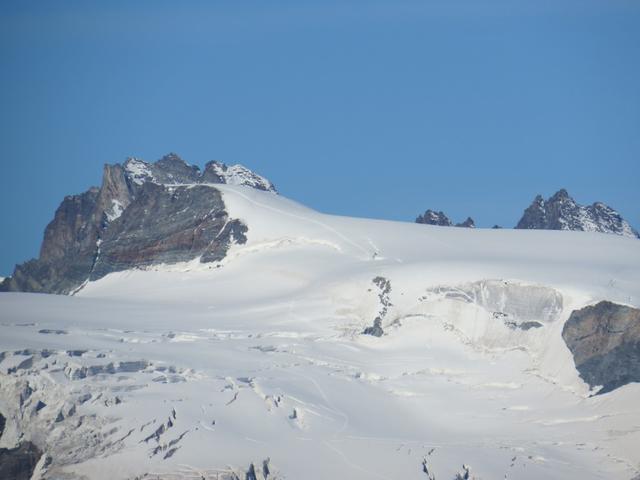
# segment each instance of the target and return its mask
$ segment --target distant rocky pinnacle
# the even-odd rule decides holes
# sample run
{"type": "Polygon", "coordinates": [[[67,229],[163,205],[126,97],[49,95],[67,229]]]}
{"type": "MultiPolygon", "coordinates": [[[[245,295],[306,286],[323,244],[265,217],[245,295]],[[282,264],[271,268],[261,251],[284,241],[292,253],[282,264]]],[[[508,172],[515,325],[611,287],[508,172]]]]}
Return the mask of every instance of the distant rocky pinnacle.
{"type": "Polygon", "coordinates": [[[199,258],[202,263],[222,260],[231,244],[245,242],[248,229],[240,220],[229,218],[220,191],[211,185],[220,184],[243,185],[275,193],[275,188],[271,182],[240,165],[227,166],[218,162],[208,162],[201,173],[200,168],[188,164],[172,152],[152,164],[131,157],[123,164],[105,165],[101,188],[92,187],[84,193],[65,197],[45,231],[39,257],[16,266],[13,275],[0,282],[0,291],[18,291],[60,293],[71,293],[88,281],[98,279],[111,272],[163,263],[174,263],[199,258]]]}
{"type": "Polygon", "coordinates": [[[561,189],[545,201],[540,195],[536,196],[532,203],[526,210],[515,228],[522,229],[569,230],[609,233],[635,238],[639,238],[640,236],[619,213],[601,202],[597,202],[589,206],[578,205],[565,189],[561,189]]]}
{"type": "MultiPolygon", "coordinates": [[[[415,221],[416,223],[440,226],[454,226],[451,220],[441,211],[436,212],[436,211],[429,209],[423,214],[418,216],[415,221]]],[[[471,217],[467,217],[467,219],[463,222],[455,224],[456,228],[457,227],[475,228],[475,222],[471,217]]]]}
{"type": "MultiPolygon", "coordinates": [[[[565,189],[561,189],[545,201],[542,196],[538,195],[526,210],[515,228],[520,229],[567,230],[609,233],[634,238],[640,238],[640,234],[625,221],[618,212],[601,202],[597,202],[589,206],[578,205],[565,189]]],[[[455,224],[441,211],[435,211],[430,209],[418,216],[415,221],[416,223],[440,226],[450,226],[476,228],[473,219],[469,217],[463,222],[455,224]]],[[[500,225],[494,225],[492,229],[501,229],[500,225]]]]}

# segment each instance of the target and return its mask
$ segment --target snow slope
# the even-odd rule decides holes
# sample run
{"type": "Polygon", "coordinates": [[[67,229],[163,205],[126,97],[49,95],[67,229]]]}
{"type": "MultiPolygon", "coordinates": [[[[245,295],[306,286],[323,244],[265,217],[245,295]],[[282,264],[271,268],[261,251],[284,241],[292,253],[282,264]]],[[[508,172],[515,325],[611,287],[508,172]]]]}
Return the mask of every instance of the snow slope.
{"type": "Polygon", "coordinates": [[[635,239],[585,232],[462,229],[324,215],[277,195],[241,186],[218,185],[230,214],[250,226],[246,245],[234,245],[225,259],[217,265],[194,262],[116,273],[89,284],[74,297],[25,294],[0,294],[0,377],[0,410],[8,420],[0,447],[14,447],[20,436],[45,446],[46,453],[37,468],[35,478],[131,478],[152,473],[154,478],[212,478],[235,471],[242,479],[253,462],[259,479],[266,459],[270,478],[311,479],[403,479],[452,478],[469,464],[472,477],[488,479],[631,479],[640,473],[640,384],[630,384],[604,395],[592,396],[578,375],[561,336],[562,325],[572,310],[603,299],[638,306],[640,295],[640,247],[635,239]],[[385,335],[378,338],[360,333],[380,315],[385,335]],[[386,298],[373,278],[384,277],[391,288],[386,298]]]}

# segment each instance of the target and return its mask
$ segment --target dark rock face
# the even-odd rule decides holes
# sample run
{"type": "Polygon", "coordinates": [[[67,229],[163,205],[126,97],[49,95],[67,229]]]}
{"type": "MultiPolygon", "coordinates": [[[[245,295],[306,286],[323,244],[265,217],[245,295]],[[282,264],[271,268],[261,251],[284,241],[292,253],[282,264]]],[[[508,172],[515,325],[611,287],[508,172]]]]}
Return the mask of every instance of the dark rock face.
{"type": "Polygon", "coordinates": [[[177,154],[170,153],[155,163],[152,168],[153,174],[157,182],[162,184],[181,183],[197,183],[200,176],[200,172],[197,166],[188,165],[177,154]]]}
{"type": "Polygon", "coordinates": [[[210,161],[202,175],[197,167],[189,165],[173,153],[152,164],[131,158],[122,165],[105,165],[101,188],[93,187],[83,194],[66,197],[57,210],[54,219],[46,228],[39,258],[16,266],[13,275],[0,283],[0,291],[21,291],[55,293],[71,293],[87,281],[98,279],[111,272],[161,263],[173,263],[200,258],[201,262],[213,262],[223,259],[232,243],[246,243],[247,227],[238,220],[229,218],[221,194],[212,184],[231,183],[237,185],[246,185],[275,193],[273,185],[267,180],[239,165],[230,166],[210,161]]]}
{"type": "Polygon", "coordinates": [[[44,261],[55,261],[67,256],[81,254],[88,250],[92,250],[98,237],[98,226],[88,221],[94,212],[99,194],[98,188],[91,188],[86,193],[66,197],[57,210],[53,221],[46,227],[39,257],[44,261]]]}
{"type": "MultiPolygon", "coordinates": [[[[436,211],[429,209],[423,214],[418,216],[415,221],[416,223],[440,226],[454,226],[453,222],[441,211],[436,212],[436,211]]],[[[457,227],[475,228],[475,222],[471,217],[467,217],[467,219],[463,222],[455,224],[456,228],[457,227]]]]}
{"type": "Polygon", "coordinates": [[[377,337],[381,337],[384,333],[384,331],[382,327],[382,321],[378,316],[374,321],[374,322],[373,326],[366,327],[363,331],[362,333],[366,335],[369,335],[377,337]]]}
{"type": "Polygon", "coordinates": [[[99,278],[110,272],[161,263],[174,263],[202,256],[203,261],[215,261],[223,258],[232,240],[242,243],[247,242],[244,234],[248,229],[237,220],[230,220],[224,209],[224,204],[220,194],[216,189],[203,185],[192,187],[169,187],[148,183],[142,188],[136,199],[104,233],[90,278],[94,279],[99,278]]]}
{"type": "Polygon", "coordinates": [[[526,210],[515,228],[520,229],[574,230],[579,231],[589,231],[605,233],[611,233],[629,237],[639,237],[638,233],[622,218],[620,214],[603,203],[597,202],[589,206],[584,206],[577,204],[564,188],[545,201],[539,194],[526,210]]]}
{"type": "Polygon", "coordinates": [[[592,387],[603,386],[599,393],[605,393],[631,382],[640,382],[640,309],[605,301],[573,312],[563,328],[562,337],[573,355],[576,367],[584,381],[592,387]]]}
{"type": "Polygon", "coordinates": [[[204,170],[202,174],[202,178],[204,182],[211,183],[225,183],[224,177],[222,175],[221,168],[219,167],[219,163],[215,161],[211,161],[206,164],[204,170]]]}
{"type": "Polygon", "coordinates": [[[91,188],[86,193],[66,197],[56,212],[54,219],[46,228],[39,259],[26,262],[16,267],[12,276],[4,280],[0,287],[0,291],[28,291],[43,292],[50,291],[55,284],[63,291],[83,282],[93,262],[93,256],[100,229],[94,218],[94,214],[99,193],[99,189],[91,188]]]}
{"type": "Polygon", "coordinates": [[[23,442],[18,447],[11,449],[0,448],[0,478],[10,480],[28,480],[31,478],[36,465],[41,457],[42,453],[32,442],[23,442]]]}

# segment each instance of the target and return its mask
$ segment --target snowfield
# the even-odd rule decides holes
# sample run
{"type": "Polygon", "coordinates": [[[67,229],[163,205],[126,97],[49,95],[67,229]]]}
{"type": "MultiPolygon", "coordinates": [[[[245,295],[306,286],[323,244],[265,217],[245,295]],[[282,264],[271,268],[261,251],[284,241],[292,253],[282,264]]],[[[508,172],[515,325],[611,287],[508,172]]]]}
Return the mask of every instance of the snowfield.
{"type": "Polygon", "coordinates": [[[305,479],[451,479],[455,476],[488,479],[632,479],[640,474],[640,385],[632,383],[600,396],[581,380],[560,332],[571,311],[604,299],[637,307],[640,303],[640,243],[637,239],[587,232],[470,229],[340,217],[322,214],[275,194],[241,186],[218,185],[230,215],[248,224],[247,244],[233,246],[224,260],[216,264],[193,262],[115,273],[88,284],[74,296],[0,293],[0,412],[8,419],[0,446],[10,448],[28,439],[45,451],[32,478],[93,479],[157,478],[162,479],[268,478],[305,479]],[[379,317],[383,336],[361,335],[379,317]]]}

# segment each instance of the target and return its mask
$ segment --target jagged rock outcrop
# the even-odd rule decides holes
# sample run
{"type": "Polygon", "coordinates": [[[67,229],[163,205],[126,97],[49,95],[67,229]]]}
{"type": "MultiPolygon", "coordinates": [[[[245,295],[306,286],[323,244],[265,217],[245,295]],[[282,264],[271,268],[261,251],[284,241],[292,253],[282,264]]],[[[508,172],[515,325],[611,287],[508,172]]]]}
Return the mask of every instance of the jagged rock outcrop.
{"type": "MultiPolygon", "coordinates": [[[[437,212],[428,208],[425,213],[418,216],[415,221],[416,223],[440,226],[454,226],[453,222],[441,211],[437,212]]],[[[463,222],[455,224],[456,227],[460,227],[475,228],[475,222],[471,217],[467,217],[467,219],[463,222]]]]}
{"type": "Polygon", "coordinates": [[[418,216],[415,221],[417,223],[430,225],[443,226],[451,226],[453,225],[450,219],[441,211],[437,212],[428,208],[425,213],[418,216]]]}
{"type": "Polygon", "coordinates": [[[596,202],[589,206],[578,205],[565,189],[561,189],[545,201],[542,196],[537,195],[530,206],[526,210],[515,228],[522,229],[570,230],[609,233],[636,238],[640,237],[637,231],[632,228],[628,222],[623,219],[619,213],[610,207],[600,202],[596,202]]]}
{"type": "Polygon", "coordinates": [[[245,185],[260,190],[276,192],[274,185],[270,181],[241,165],[234,165],[228,166],[221,162],[213,161],[206,164],[202,176],[203,181],[211,183],[224,183],[232,185],[245,185]]]}
{"type": "Polygon", "coordinates": [[[475,224],[474,220],[470,217],[466,217],[468,218],[464,221],[455,225],[457,227],[471,228],[475,228],[475,224]]]}
{"type": "Polygon", "coordinates": [[[363,330],[363,334],[381,337],[384,333],[382,326],[383,321],[387,315],[389,308],[393,305],[390,300],[391,284],[389,280],[384,277],[378,276],[371,280],[378,290],[378,313],[375,318],[372,326],[367,327],[363,330]]]}
{"type": "Polygon", "coordinates": [[[92,187],[86,193],[66,197],[56,211],[54,219],[46,228],[39,258],[17,265],[11,277],[6,278],[0,285],[0,291],[31,291],[36,292],[67,291],[82,283],[91,269],[101,226],[96,215],[96,205],[101,190],[92,187]]]}
{"type": "Polygon", "coordinates": [[[93,187],[81,194],[66,197],[58,208],[52,221],[46,228],[39,258],[17,265],[12,276],[2,281],[0,291],[22,291],[56,293],[71,293],[86,281],[98,279],[111,272],[161,263],[173,263],[200,258],[201,263],[223,259],[231,244],[246,242],[247,227],[238,220],[229,218],[221,194],[212,184],[224,184],[245,185],[265,191],[277,192],[271,182],[239,165],[227,166],[218,162],[209,162],[202,173],[198,167],[188,164],[175,154],[169,154],[153,164],[130,157],[124,164],[105,165],[101,188],[93,187]]]}
{"type": "Polygon", "coordinates": [[[573,356],[576,368],[584,381],[591,387],[603,386],[597,393],[605,393],[631,382],[640,382],[640,309],[617,304],[607,301],[603,301],[597,304],[573,311],[563,328],[562,336],[573,356]]]}
{"type": "MultiPolygon", "coordinates": [[[[568,230],[610,233],[635,238],[640,238],[640,234],[615,210],[601,202],[596,202],[588,206],[578,205],[565,189],[561,189],[546,201],[540,194],[536,196],[532,203],[525,211],[515,228],[522,229],[568,230]]],[[[454,224],[442,211],[435,211],[430,209],[418,216],[415,221],[417,223],[440,226],[450,226],[475,228],[475,222],[470,216],[463,222],[454,224]]],[[[503,228],[498,225],[493,225],[493,229],[503,228]]]]}
{"type": "Polygon", "coordinates": [[[131,182],[136,185],[141,185],[145,183],[153,183],[165,185],[204,183],[239,185],[243,185],[262,190],[277,193],[276,188],[270,181],[241,165],[234,165],[228,166],[221,162],[215,161],[208,162],[202,172],[197,166],[190,165],[185,162],[176,154],[171,153],[154,163],[148,163],[135,158],[129,158],[123,165],[125,176],[131,182]]]}

